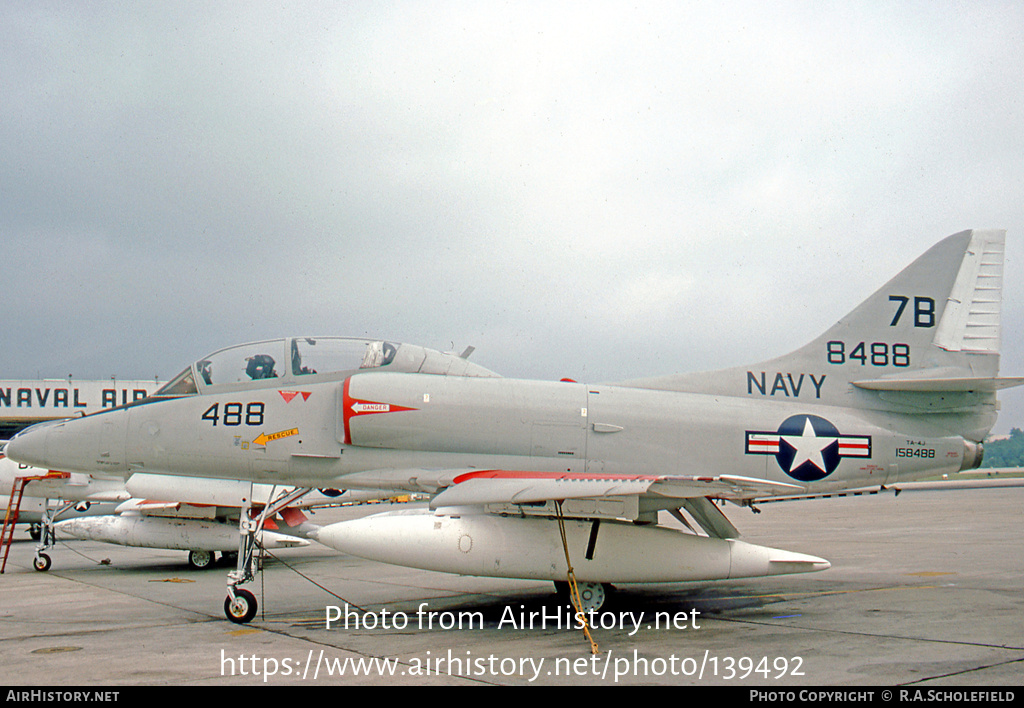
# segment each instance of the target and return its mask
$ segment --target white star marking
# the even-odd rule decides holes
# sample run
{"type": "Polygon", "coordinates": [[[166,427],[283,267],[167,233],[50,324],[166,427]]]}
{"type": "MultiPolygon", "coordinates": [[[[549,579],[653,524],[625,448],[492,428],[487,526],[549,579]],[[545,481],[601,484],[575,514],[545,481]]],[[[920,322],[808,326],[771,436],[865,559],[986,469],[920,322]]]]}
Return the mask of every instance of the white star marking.
{"type": "Polygon", "coordinates": [[[806,418],[803,432],[801,436],[781,436],[784,441],[795,449],[795,455],[789,471],[797,470],[804,462],[810,462],[823,472],[827,472],[822,454],[823,450],[836,441],[837,437],[817,437],[809,418],[806,418]]]}

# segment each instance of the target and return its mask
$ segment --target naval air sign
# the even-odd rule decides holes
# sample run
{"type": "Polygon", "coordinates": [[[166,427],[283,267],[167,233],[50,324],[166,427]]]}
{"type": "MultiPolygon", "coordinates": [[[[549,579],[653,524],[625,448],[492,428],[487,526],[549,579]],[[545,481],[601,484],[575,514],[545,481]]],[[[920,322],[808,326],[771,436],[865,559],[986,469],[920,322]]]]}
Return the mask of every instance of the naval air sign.
{"type": "Polygon", "coordinates": [[[162,383],[153,380],[143,381],[74,381],[61,379],[53,380],[48,379],[39,381],[19,380],[0,380],[0,419],[39,420],[68,417],[80,412],[87,414],[140,400],[155,392],[162,383]]]}

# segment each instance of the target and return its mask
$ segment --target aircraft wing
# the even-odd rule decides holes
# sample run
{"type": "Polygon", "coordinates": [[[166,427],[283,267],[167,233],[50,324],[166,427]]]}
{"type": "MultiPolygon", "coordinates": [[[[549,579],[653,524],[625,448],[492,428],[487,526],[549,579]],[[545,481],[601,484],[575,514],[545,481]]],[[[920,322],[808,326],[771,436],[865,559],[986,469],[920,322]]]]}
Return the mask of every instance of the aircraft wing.
{"type": "Polygon", "coordinates": [[[640,495],[686,499],[704,497],[716,497],[738,501],[776,495],[799,494],[806,490],[802,486],[762,479],[730,475],[703,476],[691,475],[644,475],[589,473],[558,473],[511,470],[463,470],[394,469],[355,474],[344,478],[344,485],[403,489],[413,491],[440,492],[430,501],[431,508],[450,506],[496,504],[502,503],[527,504],[557,500],[640,495]]]}
{"type": "MultiPolygon", "coordinates": [[[[167,503],[167,509],[185,504],[197,507],[208,507],[239,508],[248,503],[263,507],[284,491],[291,491],[295,487],[253,483],[243,481],[180,477],[171,475],[147,473],[135,473],[129,478],[125,487],[130,495],[136,499],[155,500],[148,503],[156,510],[159,504],[167,503]]],[[[386,498],[388,492],[384,490],[368,490],[355,492],[330,490],[325,491],[313,490],[289,506],[299,508],[315,508],[335,505],[345,502],[386,498]]],[[[128,498],[126,493],[121,500],[128,498]]]]}

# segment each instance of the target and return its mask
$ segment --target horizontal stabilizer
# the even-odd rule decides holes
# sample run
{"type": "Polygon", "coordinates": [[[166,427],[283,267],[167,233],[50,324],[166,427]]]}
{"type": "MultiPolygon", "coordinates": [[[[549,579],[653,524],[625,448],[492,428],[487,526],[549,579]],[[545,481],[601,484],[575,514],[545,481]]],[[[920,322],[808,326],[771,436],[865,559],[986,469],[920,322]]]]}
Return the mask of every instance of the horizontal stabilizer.
{"type": "MultiPolygon", "coordinates": [[[[954,491],[1024,487],[1024,478],[1014,477],[999,477],[1000,472],[995,469],[987,469],[983,478],[978,472],[965,475],[957,475],[937,481],[915,482],[904,482],[890,487],[882,486],[856,488],[817,494],[786,496],[759,500],[758,505],[773,503],[812,500],[848,498],[863,496],[871,496],[891,492],[897,495],[907,492],[920,491],[934,492],[939,490],[954,491]]],[[[1016,467],[1002,472],[1013,474],[1017,472],[1016,467]]]]}
{"type": "Polygon", "coordinates": [[[853,385],[863,389],[881,391],[926,392],[993,392],[1017,386],[1024,384],[1024,377],[956,377],[954,378],[890,378],[852,381],[853,385]]]}

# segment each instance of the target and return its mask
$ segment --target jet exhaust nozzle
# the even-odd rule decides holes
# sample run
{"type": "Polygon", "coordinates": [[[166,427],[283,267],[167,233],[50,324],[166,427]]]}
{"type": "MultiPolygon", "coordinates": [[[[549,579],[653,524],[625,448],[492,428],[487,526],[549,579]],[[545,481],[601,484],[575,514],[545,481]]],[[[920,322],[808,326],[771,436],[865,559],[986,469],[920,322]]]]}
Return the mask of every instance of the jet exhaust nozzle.
{"type": "Polygon", "coordinates": [[[964,443],[964,453],[960,471],[976,469],[980,467],[983,461],[984,455],[984,448],[983,444],[965,440],[964,443]]]}

